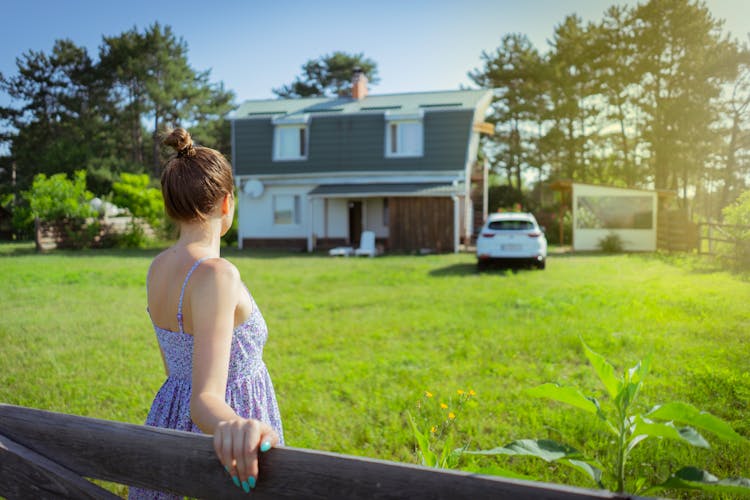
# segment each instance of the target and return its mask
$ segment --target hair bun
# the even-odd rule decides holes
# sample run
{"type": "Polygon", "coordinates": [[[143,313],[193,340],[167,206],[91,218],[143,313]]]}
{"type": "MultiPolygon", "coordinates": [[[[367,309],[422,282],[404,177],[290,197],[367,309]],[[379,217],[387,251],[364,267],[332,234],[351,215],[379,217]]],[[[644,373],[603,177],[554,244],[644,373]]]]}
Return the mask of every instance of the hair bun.
{"type": "Polygon", "coordinates": [[[163,141],[164,144],[171,147],[176,151],[178,156],[192,156],[195,154],[194,143],[189,133],[183,128],[180,127],[170,131],[163,141]]]}

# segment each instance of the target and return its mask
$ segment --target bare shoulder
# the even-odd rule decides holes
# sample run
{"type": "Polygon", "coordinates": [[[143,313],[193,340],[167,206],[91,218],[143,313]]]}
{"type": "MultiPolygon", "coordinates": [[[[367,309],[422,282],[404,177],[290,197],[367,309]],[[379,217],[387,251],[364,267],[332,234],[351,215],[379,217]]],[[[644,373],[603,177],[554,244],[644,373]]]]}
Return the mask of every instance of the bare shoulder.
{"type": "Polygon", "coordinates": [[[236,285],[240,283],[240,274],[236,267],[231,263],[225,259],[221,258],[209,258],[204,261],[198,269],[199,273],[198,280],[213,284],[221,287],[229,285],[236,285]]]}

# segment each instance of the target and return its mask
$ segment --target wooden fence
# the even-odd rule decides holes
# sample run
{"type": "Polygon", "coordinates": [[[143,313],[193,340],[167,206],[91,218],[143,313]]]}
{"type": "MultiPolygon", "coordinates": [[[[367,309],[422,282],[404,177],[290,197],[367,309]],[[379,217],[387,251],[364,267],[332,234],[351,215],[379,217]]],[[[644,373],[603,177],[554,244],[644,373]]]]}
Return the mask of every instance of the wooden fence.
{"type": "Polygon", "coordinates": [[[700,244],[698,246],[699,253],[716,255],[719,247],[723,244],[736,250],[734,251],[724,252],[724,256],[730,257],[734,254],[742,254],[742,246],[748,244],[740,236],[744,234],[750,234],[750,226],[744,226],[714,223],[698,223],[700,244]]]}
{"type": "MultiPolygon", "coordinates": [[[[117,498],[114,494],[85,479],[90,478],[166,491],[198,498],[249,498],[242,490],[235,487],[214,454],[212,438],[208,436],[69,415],[10,405],[0,404],[0,496],[11,500],[19,498],[117,498]]],[[[258,484],[250,498],[268,499],[272,498],[427,499],[451,498],[484,499],[614,499],[635,498],[603,491],[449,471],[317,451],[280,447],[262,455],[258,484]]]]}

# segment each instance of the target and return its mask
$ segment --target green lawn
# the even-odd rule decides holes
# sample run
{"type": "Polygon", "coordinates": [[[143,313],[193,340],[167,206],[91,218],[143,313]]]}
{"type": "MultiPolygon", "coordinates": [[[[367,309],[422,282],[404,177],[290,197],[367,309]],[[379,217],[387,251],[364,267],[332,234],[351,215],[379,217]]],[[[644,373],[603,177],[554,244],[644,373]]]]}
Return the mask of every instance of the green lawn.
{"type": "MultiPolygon", "coordinates": [[[[603,428],[585,414],[527,396],[523,390],[547,381],[598,389],[598,381],[583,355],[579,336],[621,370],[653,352],[653,367],[640,398],[644,406],[674,400],[687,401],[728,421],[742,435],[750,438],[750,343],[750,283],[732,275],[652,255],[592,256],[550,256],[546,271],[494,271],[477,274],[472,255],[388,256],[373,259],[227,251],[262,310],[271,332],[264,356],[277,390],[288,445],[409,462],[416,460],[406,414],[427,389],[447,404],[459,389],[475,389],[477,405],[465,409],[456,421],[460,439],[471,439],[471,447],[488,448],[526,437],[562,439],[579,448],[604,446],[603,428]]],[[[141,424],[164,375],[155,339],[145,308],[144,279],[153,251],[82,251],[36,255],[25,245],[0,245],[0,402],[141,424]]],[[[663,477],[679,465],[698,465],[720,476],[750,476],[750,446],[724,444],[709,436],[713,449],[701,450],[670,443],[647,445],[632,461],[642,474],[663,477]]],[[[485,471],[494,464],[550,481],[592,486],[584,476],[525,459],[463,459],[460,467],[485,471]]]]}

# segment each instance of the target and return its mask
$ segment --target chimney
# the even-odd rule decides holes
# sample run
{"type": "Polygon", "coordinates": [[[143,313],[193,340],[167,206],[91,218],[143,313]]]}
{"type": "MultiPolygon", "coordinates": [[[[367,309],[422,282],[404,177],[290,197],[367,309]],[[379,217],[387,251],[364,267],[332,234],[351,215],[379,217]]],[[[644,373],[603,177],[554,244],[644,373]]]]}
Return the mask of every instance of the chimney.
{"type": "Polygon", "coordinates": [[[366,97],[368,92],[367,85],[368,81],[363,70],[359,67],[355,67],[353,71],[352,78],[352,98],[360,100],[366,97]]]}

